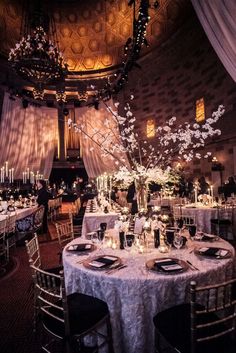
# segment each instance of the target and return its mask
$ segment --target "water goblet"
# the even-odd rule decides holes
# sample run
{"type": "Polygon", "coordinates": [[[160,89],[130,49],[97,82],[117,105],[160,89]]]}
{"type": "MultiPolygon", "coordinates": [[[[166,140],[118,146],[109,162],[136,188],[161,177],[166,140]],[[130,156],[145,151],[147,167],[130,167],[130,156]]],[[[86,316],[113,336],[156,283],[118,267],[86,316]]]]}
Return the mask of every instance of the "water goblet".
{"type": "Polygon", "coordinates": [[[179,250],[183,245],[183,237],[179,234],[177,234],[174,238],[173,244],[175,248],[179,250]]]}

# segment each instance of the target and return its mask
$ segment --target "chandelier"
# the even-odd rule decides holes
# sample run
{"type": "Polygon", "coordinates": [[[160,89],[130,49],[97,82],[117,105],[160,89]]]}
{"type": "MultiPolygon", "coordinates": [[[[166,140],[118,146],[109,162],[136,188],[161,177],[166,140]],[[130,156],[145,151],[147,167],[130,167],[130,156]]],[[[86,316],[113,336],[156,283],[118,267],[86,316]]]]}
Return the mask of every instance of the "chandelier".
{"type": "Polygon", "coordinates": [[[32,35],[28,34],[27,36],[22,38],[20,42],[16,44],[15,48],[10,50],[9,56],[9,60],[17,73],[24,79],[36,85],[52,83],[58,81],[64,80],[67,70],[67,64],[64,64],[62,54],[54,44],[48,39],[43,27],[39,26],[34,30],[32,35]]]}

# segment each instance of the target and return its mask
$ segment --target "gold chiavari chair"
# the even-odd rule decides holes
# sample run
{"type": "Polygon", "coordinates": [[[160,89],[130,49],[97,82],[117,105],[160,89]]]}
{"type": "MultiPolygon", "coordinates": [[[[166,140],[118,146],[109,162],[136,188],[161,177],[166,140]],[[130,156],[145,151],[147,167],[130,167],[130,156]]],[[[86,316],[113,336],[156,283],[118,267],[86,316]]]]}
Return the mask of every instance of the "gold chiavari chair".
{"type": "Polygon", "coordinates": [[[83,352],[87,351],[84,342],[84,338],[89,335],[99,338],[98,344],[90,352],[98,353],[103,346],[108,346],[109,353],[113,353],[112,339],[109,312],[106,303],[96,298],[78,293],[74,293],[70,295],[66,295],[63,271],[58,275],[52,274],[33,266],[31,266],[35,287],[35,294],[38,311],[40,312],[41,327],[47,338],[42,344],[42,348],[45,352],[50,353],[55,341],[59,341],[63,344],[65,353],[76,352],[83,352]],[[104,327],[106,327],[106,333],[104,333],[104,327]],[[60,281],[60,286],[56,285],[60,281]]]}
{"type": "Polygon", "coordinates": [[[30,264],[31,264],[36,267],[41,268],[41,258],[39,245],[38,238],[37,234],[35,233],[33,238],[32,239],[28,241],[27,239],[25,242],[26,248],[30,264]]]}
{"type": "Polygon", "coordinates": [[[183,225],[187,227],[196,224],[196,218],[194,214],[191,214],[191,215],[183,210],[182,206],[175,206],[173,209],[173,217],[175,222],[178,222],[178,220],[182,220],[183,221],[183,225]]]}
{"type": "Polygon", "coordinates": [[[6,238],[5,240],[6,230],[6,219],[5,219],[1,221],[0,222],[0,272],[3,273],[5,272],[5,269],[2,267],[6,265],[8,260],[7,253],[6,238]]]}
{"type": "Polygon", "coordinates": [[[234,215],[235,209],[234,205],[230,205],[226,204],[217,208],[217,218],[215,219],[211,219],[211,224],[212,232],[213,234],[217,234],[227,239],[230,232],[234,239],[235,237],[236,239],[236,235],[233,228],[234,224],[234,215]]]}
{"type": "Polygon", "coordinates": [[[59,223],[59,222],[55,224],[58,238],[59,246],[60,244],[61,250],[62,250],[67,243],[74,239],[73,218],[72,220],[71,215],[68,221],[59,223]]]}
{"type": "Polygon", "coordinates": [[[196,282],[191,282],[190,287],[190,303],[176,306],[159,313],[154,318],[154,323],[156,331],[156,352],[160,353],[164,352],[195,353],[231,353],[235,352],[236,336],[236,278],[222,283],[203,287],[197,286],[196,282]]]}
{"type": "Polygon", "coordinates": [[[13,214],[9,215],[6,221],[6,238],[7,254],[8,262],[9,260],[10,252],[10,248],[16,245],[16,224],[17,216],[16,212],[13,214]]]}
{"type": "MultiPolygon", "coordinates": [[[[29,260],[29,265],[38,268],[42,269],[42,264],[40,250],[37,233],[35,233],[33,238],[32,239],[28,241],[27,239],[25,242],[26,248],[29,260]]],[[[35,329],[38,316],[38,309],[36,304],[36,300],[35,293],[34,294],[34,329],[35,329]]],[[[53,274],[58,275],[62,269],[61,265],[60,267],[56,267],[45,269],[45,271],[46,271],[53,274]]],[[[59,286],[60,284],[57,280],[56,285],[59,286]]],[[[34,283],[34,277],[33,279],[33,285],[34,283]]]]}

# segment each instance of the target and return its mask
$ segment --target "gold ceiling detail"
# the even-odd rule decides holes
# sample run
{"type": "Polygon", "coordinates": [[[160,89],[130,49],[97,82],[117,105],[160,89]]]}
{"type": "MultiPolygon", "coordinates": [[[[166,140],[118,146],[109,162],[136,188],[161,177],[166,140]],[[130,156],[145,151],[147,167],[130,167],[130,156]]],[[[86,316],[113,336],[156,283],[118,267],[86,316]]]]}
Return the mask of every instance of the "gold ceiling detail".
{"type": "MultiPolygon", "coordinates": [[[[53,14],[56,25],[59,42],[59,46],[67,63],[70,71],[85,71],[105,69],[121,63],[123,56],[123,49],[126,42],[132,31],[132,8],[128,6],[128,0],[109,0],[63,1],[50,0],[53,7],[53,14]]],[[[151,50],[162,43],[174,33],[178,27],[182,24],[189,12],[190,4],[190,0],[159,0],[160,6],[158,10],[151,9],[150,12],[151,19],[147,29],[147,40],[151,46],[143,50],[141,55],[151,50]]],[[[7,56],[10,50],[20,38],[21,12],[21,6],[19,1],[13,0],[0,0],[0,54],[7,56]]]]}

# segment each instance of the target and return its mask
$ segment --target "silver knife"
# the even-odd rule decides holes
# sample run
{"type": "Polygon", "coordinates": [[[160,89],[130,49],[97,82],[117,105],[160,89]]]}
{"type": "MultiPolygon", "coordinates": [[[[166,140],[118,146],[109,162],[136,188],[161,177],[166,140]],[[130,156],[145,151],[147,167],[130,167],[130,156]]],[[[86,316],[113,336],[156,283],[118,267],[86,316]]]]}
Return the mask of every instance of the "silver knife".
{"type": "Polygon", "coordinates": [[[199,271],[199,269],[193,265],[190,261],[187,260],[187,262],[190,266],[190,268],[195,270],[199,271]]]}

